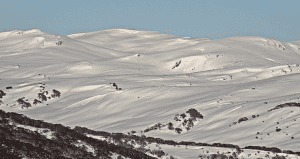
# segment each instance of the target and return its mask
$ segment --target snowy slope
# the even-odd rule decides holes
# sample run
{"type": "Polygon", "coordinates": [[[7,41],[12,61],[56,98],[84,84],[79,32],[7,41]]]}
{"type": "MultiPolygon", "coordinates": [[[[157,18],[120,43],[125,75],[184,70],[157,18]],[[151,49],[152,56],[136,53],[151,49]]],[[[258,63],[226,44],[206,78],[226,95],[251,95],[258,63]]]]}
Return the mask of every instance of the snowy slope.
{"type": "Polygon", "coordinates": [[[58,123],[71,127],[80,126],[95,130],[126,133],[132,130],[139,132],[157,123],[167,124],[169,122],[175,123],[174,118],[175,114],[185,113],[188,109],[193,108],[199,111],[203,116],[189,131],[183,130],[181,134],[164,129],[146,132],[145,135],[176,141],[188,141],[208,143],[228,143],[235,144],[241,147],[251,145],[271,147],[276,147],[287,150],[299,151],[300,136],[299,129],[300,107],[284,108],[268,112],[277,105],[289,102],[300,102],[300,92],[298,86],[300,67],[300,41],[288,42],[282,42],[262,37],[232,37],[214,40],[203,38],[198,39],[177,37],[172,35],[168,35],[155,31],[143,31],[124,29],[111,29],[86,33],[72,34],[66,37],[53,35],[35,29],[28,31],[13,31],[0,33],[0,87],[7,95],[1,99],[3,103],[0,108],[7,112],[11,111],[23,114],[35,119],[41,119],[47,122],[58,123]],[[33,105],[33,101],[38,98],[38,94],[48,90],[47,101],[33,105]],[[32,107],[22,109],[15,100],[23,97],[28,100],[32,107]],[[60,98],[51,98],[53,88],[61,93],[60,98]],[[233,124],[243,117],[247,117],[249,120],[233,124]],[[276,127],[281,127],[281,131],[276,133],[276,127]],[[121,90],[115,90],[114,82],[121,90]],[[62,41],[62,45],[57,45],[58,41],[62,41]],[[252,115],[260,116],[252,119],[252,115]],[[5,88],[12,85],[12,89],[5,88]],[[258,131],[262,135],[256,135],[258,131]]]}

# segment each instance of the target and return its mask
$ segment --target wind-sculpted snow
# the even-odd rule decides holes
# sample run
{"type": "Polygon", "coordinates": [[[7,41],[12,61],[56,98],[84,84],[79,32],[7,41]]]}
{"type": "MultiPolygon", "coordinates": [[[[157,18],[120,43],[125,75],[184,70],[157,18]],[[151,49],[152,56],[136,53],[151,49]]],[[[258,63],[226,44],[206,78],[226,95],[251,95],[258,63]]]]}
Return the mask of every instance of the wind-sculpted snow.
{"type": "MultiPolygon", "coordinates": [[[[299,103],[300,95],[298,85],[300,76],[299,53],[300,41],[282,42],[263,37],[243,37],[237,36],[213,40],[205,38],[185,38],[161,33],[157,31],[148,31],[124,29],[109,29],[91,32],[75,34],[67,36],[57,36],[37,30],[29,31],[14,30],[10,32],[0,33],[0,83],[1,97],[0,108],[10,112],[19,112],[36,119],[46,120],[53,123],[60,123],[71,127],[80,126],[97,131],[125,133],[132,131],[165,140],[202,142],[207,143],[225,143],[238,145],[242,147],[252,145],[258,145],[296,151],[300,141],[299,120],[300,110],[295,105],[274,108],[278,105],[285,103],[299,103]]],[[[180,157],[185,158],[199,156],[190,150],[177,152],[190,152],[180,157]]],[[[172,152],[178,149],[167,147],[172,152]]]]}
{"type": "MultiPolygon", "coordinates": [[[[36,98],[39,98],[37,99],[30,99],[30,102],[29,99],[24,99],[27,97],[21,97],[17,99],[12,99],[16,101],[13,105],[10,105],[5,102],[1,101],[1,104],[3,104],[7,106],[14,107],[17,105],[21,107],[22,109],[27,108],[27,109],[31,107],[32,107],[31,102],[34,106],[35,105],[43,103],[44,103],[48,102],[46,101],[52,98],[60,98],[61,94],[59,91],[54,89],[52,90],[53,94],[48,93],[48,91],[44,91],[45,89],[44,84],[40,83],[39,91],[36,92],[41,92],[36,94],[36,98]]],[[[27,90],[29,86],[23,86],[15,88],[16,90],[17,91],[21,89],[23,90],[27,90]]],[[[0,98],[2,98],[8,94],[6,93],[4,93],[1,89],[0,92],[0,98]]],[[[12,87],[10,86],[8,87],[5,88],[7,89],[12,89],[12,87]]],[[[8,95],[13,94],[11,91],[8,95]]]]}

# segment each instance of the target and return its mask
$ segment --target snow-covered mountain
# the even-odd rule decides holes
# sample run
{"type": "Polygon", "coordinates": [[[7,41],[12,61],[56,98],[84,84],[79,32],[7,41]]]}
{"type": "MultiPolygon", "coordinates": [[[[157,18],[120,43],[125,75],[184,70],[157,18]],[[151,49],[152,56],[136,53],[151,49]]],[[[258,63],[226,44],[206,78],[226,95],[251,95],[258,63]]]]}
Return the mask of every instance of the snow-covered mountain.
{"type": "Polygon", "coordinates": [[[0,33],[0,88],[5,94],[1,100],[0,109],[9,112],[16,112],[37,120],[42,120],[53,123],[59,123],[70,127],[81,126],[97,131],[101,131],[125,133],[133,131],[142,132],[147,136],[177,141],[189,141],[207,143],[225,143],[238,145],[242,147],[251,145],[271,147],[276,147],[286,150],[299,151],[300,144],[300,110],[299,106],[284,107],[270,111],[278,105],[286,103],[300,102],[300,90],[298,83],[300,79],[300,41],[282,42],[272,39],[254,36],[230,37],[221,39],[193,38],[180,37],[161,33],[157,31],[144,31],[125,29],[113,29],[59,36],[43,32],[37,29],[25,31],[17,30],[0,33]],[[151,131],[143,131],[157,123],[165,126],[151,131]],[[172,122],[173,130],[168,129],[172,122]],[[192,116],[197,113],[198,118],[192,116]]]}

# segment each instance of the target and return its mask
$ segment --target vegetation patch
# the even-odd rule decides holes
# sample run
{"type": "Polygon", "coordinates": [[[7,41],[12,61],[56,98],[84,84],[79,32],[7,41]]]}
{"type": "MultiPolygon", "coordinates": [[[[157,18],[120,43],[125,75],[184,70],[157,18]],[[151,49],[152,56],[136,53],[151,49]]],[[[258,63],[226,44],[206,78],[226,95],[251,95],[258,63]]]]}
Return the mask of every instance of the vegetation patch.
{"type": "Polygon", "coordinates": [[[177,62],[176,61],[175,67],[174,65],[172,69],[174,69],[174,68],[179,66],[181,64],[181,60],[177,62]]]}
{"type": "Polygon", "coordinates": [[[300,107],[300,103],[292,102],[290,103],[286,103],[278,105],[274,108],[267,111],[272,111],[278,109],[280,109],[286,107],[300,107]]]}
{"type": "Polygon", "coordinates": [[[53,90],[53,94],[51,94],[52,99],[53,98],[57,97],[60,98],[61,93],[58,91],[54,89],[53,90]]]}
{"type": "Polygon", "coordinates": [[[31,104],[27,102],[26,102],[23,100],[25,97],[21,98],[20,97],[17,101],[18,104],[21,105],[22,110],[25,106],[25,108],[31,107],[31,104]]]}

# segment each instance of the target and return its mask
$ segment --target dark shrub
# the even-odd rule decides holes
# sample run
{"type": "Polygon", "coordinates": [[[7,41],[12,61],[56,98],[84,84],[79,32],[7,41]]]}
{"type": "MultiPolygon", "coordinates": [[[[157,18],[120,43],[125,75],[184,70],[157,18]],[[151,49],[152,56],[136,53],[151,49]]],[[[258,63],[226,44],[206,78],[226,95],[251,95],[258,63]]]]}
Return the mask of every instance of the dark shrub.
{"type": "Polygon", "coordinates": [[[172,67],[173,70],[174,68],[179,66],[181,62],[181,60],[178,62],[176,62],[175,66],[172,67]]]}
{"type": "Polygon", "coordinates": [[[211,157],[211,159],[227,159],[229,158],[225,155],[221,154],[214,154],[210,155],[211,157]]]}
{"type": "Polygon", "coordinates": [[[185,118],[184,121],[182,124],[184,127],[186,125],[187,121],[185,118]]]}
{"type": "Polygon", "coordinates": [[[10,86],[8,87],[5,88],[7,89],[12,89],[12,87],[10,86]]]}
{"type": "Polygon", "coordinates": [[[50,131],[46,129],[47,130],[43,130],[43,133],[46,133],[50,131]]]}
{"type": "Polygon", "coordinates": [[[43,100],[41,101],[47,101],[47,97],[42,93],[38,93],[38,98],[41,99],[43,100]]]}
{"type": "Polygon", "coordinates": [[[290,102],[292,103],[286,103],[278,105],[274,108],[269,111],[272,111],[273,110],[282,108],[287,107],[300,107],[300,103],[290,102]]]}
{"type": "Polygon", "coordinates": [[[187,111],[185,112],[188,113],[189,113],[191,117],[196,118],[203,119],[203,117],[196,109],[192,108],[187,111]]]}
{"type": "Polygon", "coordinates": [[[62,45],[62,41],[58,41],[56,44],[58,47],[58,45],[62,45]]]}
{"type": "Polygon", "coordinates": [[[175,121],[182,121],[178,118],[179,116],[179,114],[176,114],[174,118],[175,121]]]}
{"type": "Polygon", "coordinates": [[[159,157],[161,157],[166,154],[161,150],[152,150],[151,153],[159,157]]]}
{"type": "Polygon", "coordinates": [[[168,129],[170,130],[174,130],[173,124],[170,122],[168,124],[168,129]]]}
{"type": "Polygon", "coordinates": [[[61,93],[58,91],[54,89],[53,88],[53,93],[55,93],[51,95],[53,99],[55,97],[60,97],[61,93]]]}
{"type": "Polygon", "coordinates": [[[252,114],[252,118],[255,118],[257,116],[253,115],[252,114]]]}
{"type": "Polygon", "coordinates": [[[117,158],[118,159],[125,159],[123,157],[119,155],[117,158]]]}
{"type": "Polygon", "coordinates": [[[186,117],[185,113],[182,113],[180,116],[184,119],[186,117]]]}
{"type": "Polygon", "coordinates": [[[193,119],[194,118],[192,118],[188,119],[187,127],[188,126],[189,127],[193,127],[194,126],[193,119]]]}
{"type": "Polygon", "coordinates": [[[17,101],[19,105],[20,103],[22,110],[24,106],[25,107],[27,108],[32,106],[31,105],[31,104],[27,102],[26,102],[23,100],[25,97],[21,98],[20,97],[17,101]]]}
{"type": "Polygon", "coordinates": [[[283,150],[283,153],[290,154],[294,154],[294,152],[290,150],[283,150]]]}
{"type": "Polygon", "coordinates": [[[233,151],[232,155],[235,159],[237,156],[238,155],[234,152],[233,151]]]}
{"type": "Polygon", "coordinates": [[[132,134],[136,133],[136,131],[132,130],[131,132],[132,134]]]}
{"type": "Polygon", "coordinates": [[[274,157],[271,158],[274,159],[286,159],[286,157],[284,156],[278,156],[278,155],[274,157]]]}
{"type": "Polygon", "coordinates": [[[1,89],[0,91],[0,98],[4,98],[2,97],[6,95],[6,93],[4,93],[1,89]]]}
{"type": "Polygon", "coordinates": [[[280,128],[276,128],[277,133],[278,132],[282,130],[280,128]]]}
{"type": "Polygon", "coordinates": [[[35,105],[38,103],[42,103],[42,102],[36,99],[35,99],[33,103],[35,105]]]}
{"type": "Polygon", "coordinates": [[[249,119],[246,117],[242,117],[244,118],[240,118],[238,121],[238,123],[242,122],[243,121],[247,121],[249,119]]]}
{"type": "Polygon", "coordinates": [[[176,62],[176,67],[178,67],[180,65],[181,61],[181,60],[178,62],[176,62]]]}
{"type": "Polygon", "coordinates": [[[183,131],[182,130],[181,128],[175,128],[175,132],[179,134],[183,131]]]}
{"type": "Polygon", "coordinates": [[[282,152],[279,148],[275,147],[271,147],[270,150],[271,148],[271,152],[276,153],[282,153],[282,152]]]}

